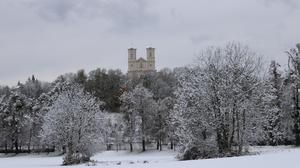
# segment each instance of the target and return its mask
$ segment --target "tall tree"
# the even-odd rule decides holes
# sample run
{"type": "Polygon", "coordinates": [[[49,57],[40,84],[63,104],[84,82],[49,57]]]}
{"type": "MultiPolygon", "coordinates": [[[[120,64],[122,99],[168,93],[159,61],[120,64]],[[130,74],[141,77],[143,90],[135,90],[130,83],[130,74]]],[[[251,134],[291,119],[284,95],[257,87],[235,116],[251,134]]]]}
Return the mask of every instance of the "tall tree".
{"type": "MultiPolygon", "coordinates": [[[[247,141],[247,133],[250,132],[253,114],[256,110],[252,99],[256,90],[260,83],[258,76],[261,64],[260,59],[255,53],[238,43],[229,43],[223,48],[209,48],[203,52],[199,59],[199,63],[193,67],[187,68],[179,78],[179,87],[176,93],[178,101],[175,106],[176,115],[180,125],[177,131],[183,140],[181,144],[192,144],[189,146],[183,145],[184,152],[189,148],[195,152],[199,146],[204,145],[213,144],[206,141],[211,140],[216,142],[219,154],[226,155],[240,154],[247,141]],[[193,122],[185,123],[188,119],[192,119],[193,122]],[[191,135],[185,137],[186,133],[191,135]],[[196,129],[200,126],[203,129],[196,129]],[[211,131],[206,130],[212,128],[211,131]]],[[[205,158],[214,153],[209,154],[199,151],[205,158]]],[[[215,149],[209,147],[205,149],[215,149]]]]}
{"type": "Polygon", "coordinates": [[[124,115],[124,122],[125,126],[124,135],[123,135],[125,140],[130,146],[130,150],[132,153],[133,149],[133,144],[136,140],[138,125],[139,124],[138,119],[138,114],[134,107],[134,98],[132,92],[125,92],[121,95],[120,100],[122,105],[121,106],[120,110],[124,115]]]}
{"type": "Polygon", "coordinates": [[[271,145],[275,145],[282,144],[283,142],[284,130],[282,125],[283,119],[283,114],[281,102],[282,100],[282,90],[283,82],[280,71],[279,70],[280,65],[274,61],[272,61],[270,66],[269,69],[267,78],[264,84],[264,90],[263,101],[264,107],[263,112],[264,122],[263,126],[266,138],[267,144],[271,145]]]}
{"type": "Polygon", "coordinates": [[[31,102],[27,99],[26,99],[25,95],[21,94],[18,88],[15,88],[11,93],[6,101],[6,103],[2,104],[2,112],[1,116],[3,124],[3,126],[7,132],[5,139],[11,141],[11,149],[14,149],[17,154],[20,150],[20,146],[22,146],[21,142],[25,142],[27,141],[27,137],[23,137],[22,135],[26,135],[25,131],[27,130],[25,126],[28,122],[29,118],[30,104],[31,102]]]}
{"type": "Polygon", "coordinates": [[[293,109],[292,110],[291,116],[293,120],[293,131],[295,139],[295,145],[298,146],[300,145],[300,104],[299,100],[300,82],[300,44],[297,44],[297,48],[298,49],[294,48],[287,52],[289,59],[288,65],[289,69],[289,80],[288,78],[289,84],[289,91],[290,89],[293,104],[292,105],[293,109]]]}

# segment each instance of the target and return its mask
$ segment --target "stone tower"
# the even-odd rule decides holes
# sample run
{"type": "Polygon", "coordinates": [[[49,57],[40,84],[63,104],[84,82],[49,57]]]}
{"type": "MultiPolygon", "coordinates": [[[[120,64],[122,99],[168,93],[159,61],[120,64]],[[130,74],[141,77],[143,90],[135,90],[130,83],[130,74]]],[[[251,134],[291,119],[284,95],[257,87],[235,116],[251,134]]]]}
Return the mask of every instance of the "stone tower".
{"type": "Polygon", "coordinates": [[[155,68],[155,48],[149,47],[150,48],[146,48],[147,59],[146,60],[143,58],[138,58],[137,60],[136,53],[136,49],[134,48],[129,48],[128,51],[128,75],[131,76],[139,76],[143,74],[154,72],[156,71],[155,68]]]}
{"type": "Polygon", "coordinates": [[[147,55],[148,69],[151,70],[155,70],[155,48],[149,47],[150,48],[146,48],[147,55]]]}
{"type": "Polygon", "coordinates": [[[136,49],[134,48],[129,48],[128,51],[128,71],[134,70],[135,69],[136,55],[136,49]]]}

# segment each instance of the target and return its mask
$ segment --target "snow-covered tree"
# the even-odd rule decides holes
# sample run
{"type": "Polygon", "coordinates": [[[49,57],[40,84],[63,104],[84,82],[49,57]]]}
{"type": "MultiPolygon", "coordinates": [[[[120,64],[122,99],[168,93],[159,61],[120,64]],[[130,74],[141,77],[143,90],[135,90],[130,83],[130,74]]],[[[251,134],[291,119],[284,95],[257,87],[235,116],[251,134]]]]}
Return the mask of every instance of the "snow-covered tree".
{"type": "Polygon", "coordinates": [[[127,142],[130,146],[130,150],[132,153],[133,149],[133,144],[136,140],[137,134],[138,124],[139,126],[138,118],[138,114],[136,110],[134,108],[134,104],[133,100],[134,98],[132,92],[126,92],[122,94],[120,98],[121,103],[121,107],[120,110],[124,115],[124,122],[125,126],[124,135],[123,134],[126,143],[127,142]]]}
{"type": "MultiPolygon", "coordinates": [[[[173,109],[173,99],[170,97],[166,97],[166,98],[158,100],[157,104],[158,108],[157,110],[153,110],[151,113],[153,114],[150,116],[153,123],[151,129],[151,135],[157,142],[157,150],[162,150],[162,143],[167,139],[169,134],[168,133],[170,130],[170,118],[171,112],[173,109]]],[[[172,143],[172,139],[170,138],[171,143],[172,143]]]]}
{"type": "Polygon", "coordinates": [[[44,122],[41,135],[48,144],[63,148],[64,147],[68,150],[64,159],[64,165],[75,164],[84,161],[88,161],[97,148],[96,145],[103,141],[102,137],[104,118],[99,106],[103,103],[97,101],[93,96],[85,92],[81,86],[72,84],[68,88],[61,92],[50,108],[48,113],[44,116],[44,122]]]}
{"type": "Polygon", "coordinates": [[[150,131],[152,129],[150,129],[152,125],[150,117],[152,113],[156,110],[157,105],[155,101],[153,99],[153,94],[147,89],[141,85],[137,85],[131,92],[126,92],[121,96],[121,100],[122,104],[121,108],[124,113],[125,118],[126,130],[125,132],[129,142],[131,150],[132,152],[132,143],[134,140],[138,140],[142,141],[142,150],[145,151],[146,149],[146,140],[149,139],[150,131]]]}
{"type": "MultiPolygon", "coordinates": [[[[210,157],[215,154],[213,144],[217,144],[218,154],[225,155],[229,155],[240,154],[244,146],[247,142],[248,132],[250,132],[252,120],[255,111],[253,102],[254,92],[258,87],[260,83],[258,79],[258,74],[260,66],[260,60],[255,53],[251,51],[246,47],[236,43],[229,43],[223,48],[209,48],[203,52],[197,64],[184,70],[182,75],[179,76],[179,86],[176,92],[177,102],[174,107],[176,116],[179,122],[178,133],[181,142],[183,154],[195,153],[196,157],[210,157]]],[[[187,158],[193,159],[195,157],[192,156],[187,158]]]]}
{"type": "Polygon", "coordinates": [[[18,88],[14,88],[5,101],[2,100],[1,104],[1,114],[0,114],[2,122],[2,126],[3,130],[6,130],[3,132],[6,132],[4,137],[6,141],[5,145],[7,146],[10,140],[11,149],[14,149],[17,154],[21,149],[20,148],[23,144],[20,143],[23,142],[27,142],[27,124],[30,118],[29,115],[30,108],[30,104],[31,102],[27,99],[25,95],[21,94],[18,88]]]}
{"type": "Polygon", "coordinates": [[[4,118],[6,118],[6,113],[4,111],[7,106],[7,99],[10,93],[10,90],[7,86],[5,90],[5,88],[0,86],[0,137],[3,137],[0,140],[0,146],[4,147],[7,152],[8,148],[8,142],[7,135],[7,122],[4,121],[4,118]]]}
{"type": "Polygon", "coordinates": [[[283,81],[281,75],[281,73],[279,69],[280,65],[274,61],[272,61],[269,70],[267,78],[264,83],[264,90],[263,101],[264,107],[263,112],[264,122],[263,126],[267,144],[271,145],[275,145],[282,144],[283,141],[284,131],[282,124],[283,117],[282,104],[281,106],[282,96],[282,89],[283,81]]]}
{"type": "Polygon", "coordinates": [[[193,68],[187,67],[180,71],[177,76],[179,82],[179,86],[175,93],[176,97],[173,114],[171,116],[172,126],[175,130],[175,135],[178,140],[179,152],[179,158],[185,160],[192,159],[196,159],[202,157],[212,157],[216,152],[217,146],[216,148],[215,136],[212,132],[213,124],[213,120],[212,115],[205,111],[205,107],[207,106],[204,101],[204,96],[207,96],[204,91],[204,83],[200,80],[203,80],[201,75],[202,73],[200,69],[196,67],[193,68]]]}
{"type": "Polygon", "coordinates": [[[300,96],[300,50],[300,44],[296,44],[297,48],[294,48],[287,52],[289,59],[288,65],[289,69],[287,79],[287,87],[286,91],[290,93],[290,96],[292,104],[290,104],[292,113],[291,111],[290,115],[293,123],[292,129],[294,136],[295,145],[300,147],[300,104],[299,100],[300,96]]]}
{"type": "Polygon", "coordinates": [[[124,136],[124,128],[123,115],[122,115],[118,113],[106,113],[105,115],[106,117],[104,127],[104,141],[106,145],[107,149],[108,150],[112,150],[110,149],[114,146],[117,151],[120,150],[124,141],[123,134],[124,136]]]}

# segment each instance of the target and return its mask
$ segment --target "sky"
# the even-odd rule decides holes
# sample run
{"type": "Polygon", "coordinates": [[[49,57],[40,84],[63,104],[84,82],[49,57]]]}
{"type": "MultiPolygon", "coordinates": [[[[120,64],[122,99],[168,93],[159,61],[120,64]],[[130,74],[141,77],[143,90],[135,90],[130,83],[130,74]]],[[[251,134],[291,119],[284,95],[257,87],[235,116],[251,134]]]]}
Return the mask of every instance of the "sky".
{"type": "Polygon", "coordinates": [[[210,46],[222,46],[228,42],[239,42],[249,47],[263,56],[266,63],[274,59],[285,66],[288,58],[284,52],[294,47],[296,43],[300,43],[300,0],[125,0],[0,0],[0,85],[14,85],[19,81],[23,82],[33,74],[40,80],[47,81],[53,81],[58,75],[83,69],[87,72],[96,68],[120,69],[126,74],[127,68],[127,49],[131,47],[137,48],[137,56],[146,57],[146,47],[156,47],[156,54],[157,68],[161,69],[166,67],[171,68],[187,65],[192,63],[202,50],[210,46]]]}

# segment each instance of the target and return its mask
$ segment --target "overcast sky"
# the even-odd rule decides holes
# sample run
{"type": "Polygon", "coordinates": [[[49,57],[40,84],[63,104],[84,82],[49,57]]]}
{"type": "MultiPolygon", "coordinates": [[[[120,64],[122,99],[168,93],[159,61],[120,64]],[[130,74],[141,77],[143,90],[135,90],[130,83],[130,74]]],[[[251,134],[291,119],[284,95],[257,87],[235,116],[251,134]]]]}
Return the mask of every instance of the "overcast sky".
{"type": "Polygon", "coordinates": [[[300,0],[0,0],[0,85],[14,85],[19,80],[23,82],[34,73],[39,80],[51,81],[61,74],[69,72],[75,72],[80,69],[88,71],[97,67],[119,69],[126,73],[127,67],[127,48],[132,47],[137,48],[137,56],[145,56],[145,48],[151,46],[156,48],[157,62],[157,68],[183,66],[192,62],[199,52],[208,46],[215,45],[222,45],[229,41],[239,41],[265,56],[266,61],[274,59],[286,65],[286,57],[284,52],[300,41],[300,0]]]}

